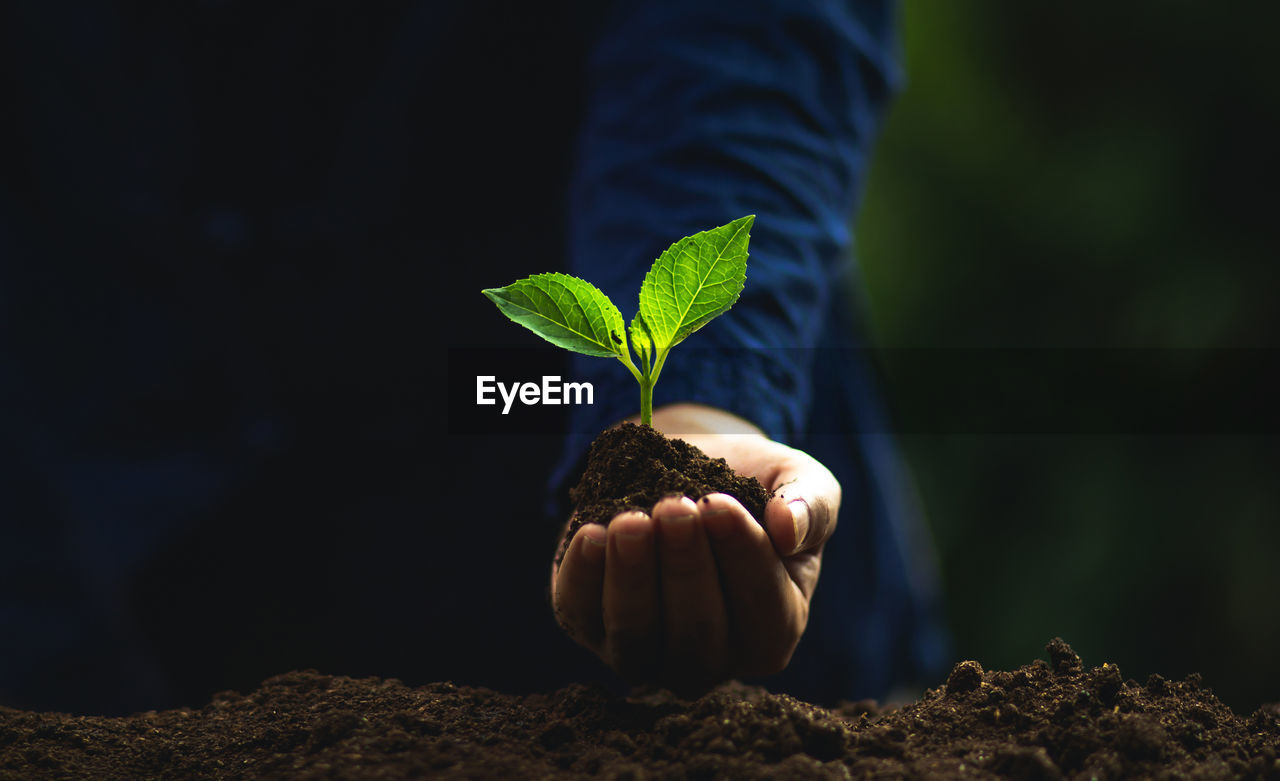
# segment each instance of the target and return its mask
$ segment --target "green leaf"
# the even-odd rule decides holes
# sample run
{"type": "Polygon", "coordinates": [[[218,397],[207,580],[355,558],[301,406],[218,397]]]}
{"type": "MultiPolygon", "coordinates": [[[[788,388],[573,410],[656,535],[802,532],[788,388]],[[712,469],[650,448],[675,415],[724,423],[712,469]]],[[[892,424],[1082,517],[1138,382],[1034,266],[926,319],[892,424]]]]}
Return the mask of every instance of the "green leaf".
{"type": "Polygon", "coordinates": [[[632,325],[633,342],[637,328],[636,321],[641,321],[652,339],[656,363],[660,368],[668,351],[695,331],[730,308],[737,300],[744,286],[749,234],[755,215],[748,215],[723,226],[699,233],[676,242],[658,258],[644,279],[639,296],[639,311],[632,325]]]}
{"type": "Polygon", "coordinates": [[[591,356],[629,358],[624,333],[625,325],[621,313],[608,297],[592,284],[572,276],[559,273],[545,273],[531,276],[501,288],[486,289],[481,292],[495,303],[506,316],[559,347],[591,356]]]}

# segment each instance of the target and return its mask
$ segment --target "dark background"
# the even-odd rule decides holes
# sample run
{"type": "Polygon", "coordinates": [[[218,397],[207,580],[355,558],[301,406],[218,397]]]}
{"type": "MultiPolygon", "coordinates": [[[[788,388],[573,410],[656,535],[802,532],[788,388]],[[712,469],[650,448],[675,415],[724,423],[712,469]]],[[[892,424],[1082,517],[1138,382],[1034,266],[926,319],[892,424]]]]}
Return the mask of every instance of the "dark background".
{"type": "Polygon", "coordinates": [[[1126,677],[1198,673],[1237,712],[1280,697],[1280,466],[1272,378],[1276,357],[1279,224],[1275,218],[1280,87],[1273,50],[1278,10],[1264,5],[1086,1],[1059,5],[1003,0],[979,4],[904,4],[906,83],[883,131],[858,226],[858,254],[864,271],[873,344],[881,348],[888,396],[939,547],[957,656],[1003,670],[1042,656],[1048,639],[1062,635],[1090,665],[1117,663],[1126,677]],[[1006,402],[957,408],[953,388],[974,383],[965,366],[1015,376],[1006,402]],[[1144,393],[1161,415],[1142,416],[1144,393]],[[1121,404],[1106,406],[1108,382],[1121,404]]]}

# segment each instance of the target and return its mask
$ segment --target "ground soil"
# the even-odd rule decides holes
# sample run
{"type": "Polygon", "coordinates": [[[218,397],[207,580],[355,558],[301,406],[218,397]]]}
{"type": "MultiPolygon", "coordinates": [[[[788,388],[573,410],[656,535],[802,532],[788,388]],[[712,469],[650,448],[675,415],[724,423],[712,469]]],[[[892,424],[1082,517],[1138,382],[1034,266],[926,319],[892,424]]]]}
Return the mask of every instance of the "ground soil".
{"type": "Polygon", "coordinates": [[[628,509],[650,512],[659,500],[670,495],[683,495],[696,499],[710,493],[725,493],[739,500],[755,519],[762,519],[770,493],[758,480],[736,474],[723,459],[712,459],[697,448],[681,440],[668,438],[649,426],[626,423],[602,432],[590,446],[583,475],[577,485],[569,491],[575,510],[562,548],[561,555],[578,529],[589,522],[607,526],[612,517],[628,509]]]}
{"type": "Polygon", "coordinates": [[[154,711],[119,719],[0,709],[0,779],[147,778],[389,779],[394,778],[503,779],[578,778],[626,779],[991,778],[1040,779],[1194,779],[1243,778],[1280,779],[1280,708],[1266,707],[1246,718],[1232,714],[1194,674],[1181,682],[1153,676],[1144,684],[1125,679],[1113,664],[1087,669],[1065,643],[1056,639],[1048,645],[1049,662],[1038,660],[1015,671],[985,671],[973,660],[957,664],[946,681],[911,705],[882,709],[866,701],[828,710],[742,684],[729,683],[695,700],[682,700],[664,690],[637,690],[625,697],[577,684],[553,693],[519,697],[442,682],[412,689],[393,679],[354,679],[305,671],[273,677],[248,696],[226,691],[199,710],[154,711]]]}

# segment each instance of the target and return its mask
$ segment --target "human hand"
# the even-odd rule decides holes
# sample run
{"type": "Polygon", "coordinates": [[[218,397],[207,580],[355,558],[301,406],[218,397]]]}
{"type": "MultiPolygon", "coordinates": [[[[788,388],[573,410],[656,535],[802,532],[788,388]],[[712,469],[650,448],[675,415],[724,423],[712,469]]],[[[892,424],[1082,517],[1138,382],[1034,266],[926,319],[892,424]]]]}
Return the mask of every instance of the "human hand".
{"type": "Polygon", "coordinates": [[[695,502],[686,497],[663,498],[650,513],[628,512],[614,517],[607,528],[591,523],[578,530],[558,567],[552,569],[552,600],[558,620],[571,636],[632,682],[653,681],[684,692],[700,691],[728,678],[772,674],[786,667],[807,623],[809,603],[817,583],[824,544],[835,529],[841,494],[839,483],[824,466],[805,453],[773,441],[747,421],[715,408],[679,403],[655,410],[652,425],[665,434],[686,440],[713,458],[724,458],[737,473],[755,477],[774,492],[760,523],[733,497],[715,493],[695,502]]]}

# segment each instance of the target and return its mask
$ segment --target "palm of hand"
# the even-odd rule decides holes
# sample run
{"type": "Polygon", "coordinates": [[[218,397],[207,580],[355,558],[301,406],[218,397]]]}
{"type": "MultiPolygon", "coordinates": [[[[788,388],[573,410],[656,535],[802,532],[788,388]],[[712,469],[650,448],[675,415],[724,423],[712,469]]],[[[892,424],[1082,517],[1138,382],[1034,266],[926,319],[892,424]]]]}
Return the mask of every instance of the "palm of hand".
{"type": "Polygon", "coordinates": [[[557,618],[571,635],[629,680],[658,682],[680,691],[697,692],[728,678],[769,674],[785,668],[807,623],[809,603],[819,578],[823,545],[835,528],[840,498],[840,487],[827,469],[806,454],[770,440],[747,422],[718,410],[692,405],[676,405],[655,412],[654,427],[677,434],[713,457],[723,457],[739,473],[755,477],[776,492],[759,524],[735,498],[715,493],[696,502],[684,497],[663,499],[650,513],[630,512],[617,515],[608,526],[586,525],[576,534],[561,564],[552,570],[552,596],[557,618]]]}

